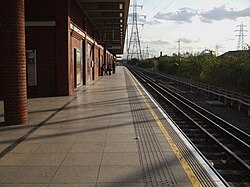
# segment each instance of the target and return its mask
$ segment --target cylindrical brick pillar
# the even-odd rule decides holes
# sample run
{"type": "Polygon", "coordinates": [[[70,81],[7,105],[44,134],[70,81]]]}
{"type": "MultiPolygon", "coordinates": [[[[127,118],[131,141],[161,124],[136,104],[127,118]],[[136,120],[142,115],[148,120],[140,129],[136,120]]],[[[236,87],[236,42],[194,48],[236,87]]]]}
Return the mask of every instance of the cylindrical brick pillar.
{"type": "Polygon", "coordinates": [[[2,47],[3,79],[2,81],[3,85],[4,115],[6,125],[24,124],[28,124],[27,100],[26,69],[26,59],[25,36],[25,25],[24,0],[1,0],[1,14],[2,19],[1,22],[1,26],[2,34],[1,32],[2,47]]]}

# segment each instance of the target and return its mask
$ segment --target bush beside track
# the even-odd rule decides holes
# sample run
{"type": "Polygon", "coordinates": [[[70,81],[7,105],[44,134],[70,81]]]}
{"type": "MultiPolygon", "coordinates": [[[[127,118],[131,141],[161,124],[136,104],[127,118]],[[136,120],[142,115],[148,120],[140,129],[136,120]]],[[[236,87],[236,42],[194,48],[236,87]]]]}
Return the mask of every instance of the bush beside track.
{"type": "Polygon", "coordinates": [[[237,91],[238,92],[242,92],[246,94],[250,94],[250,50],[246,51],[235,51],[226,53],[218,57],[216,57],[212,54],[200,56],[178,57],[168,57],[168,56],[143,60],[132,59],[127,63],[130,65],[135,65],[139,67],[149,69],[153,71],[160,72],[169,75],[181,77],[190,79],[223,88],[237,91]]]}

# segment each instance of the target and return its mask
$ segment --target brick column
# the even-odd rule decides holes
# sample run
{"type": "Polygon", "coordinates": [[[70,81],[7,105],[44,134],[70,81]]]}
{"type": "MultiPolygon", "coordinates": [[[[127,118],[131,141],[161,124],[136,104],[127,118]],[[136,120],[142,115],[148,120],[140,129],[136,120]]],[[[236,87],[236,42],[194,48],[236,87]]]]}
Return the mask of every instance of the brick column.
{"type": "Polygon", "coordinates": [[[1,9],[2,15],[1,26],[2,34],[1,32],[2,48],[3,78],[3,90],[4,110],[4,115],[6,125],[25,124],[28,122],[27,101],[27,95],[26,88],[27,90],[26,79],[26,60],[25,37],[25,25],[24,0],[1,0],[1,9]]]}
{"type": "Polygon", "coordinates": [[[69,19],[68,15],[69,9],[69,0],[56,0],[56,71],[57,71],[56,75],[57,81],[56,79],[57,89],[57,95],[59,96],[66,95],[70,95],[69,90],[70,90],[69,86],[70,82],[70,75],[69,68],[70,70],[69,57],[69,48],[68,50],[69,42],[69,36],[70,38],[69,31],[69,19]]]}

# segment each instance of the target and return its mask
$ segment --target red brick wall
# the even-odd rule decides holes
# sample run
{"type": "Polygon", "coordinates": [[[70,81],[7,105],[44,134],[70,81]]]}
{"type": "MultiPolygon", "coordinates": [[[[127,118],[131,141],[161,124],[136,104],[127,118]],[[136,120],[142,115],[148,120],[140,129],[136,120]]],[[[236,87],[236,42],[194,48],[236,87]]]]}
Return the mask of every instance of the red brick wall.
{"type": "MultiPolygon", "coordinates": [[[[79,28],[83,31],[86,31],[90,37],[95,38],[93,37],[98,37],[99,39],[99,34],[96,30],[95,32],[93,25],[88,19],[85,15],[81,8],[79,6],[75,1],[76,0],[71,0],[70,7],[70,13],[69,13],[71,21],[79,28]]],[[[91,80],[94,79],[96,79],[98,75],[98,68],[96,65],[96,57],[98,53],[97,54],[96,48],[92,53],[92,58],[95,62],[95,66],[91,68],[91,80]],[[93,68],[95,72],[94,73],[94,77],[93,74],[93,68]]],[[[75,46],[71,46],[72,48],[71,50],[73,51],[75,46]]],[[[86,68],[85,66],[84,73],[86,74],[86,68]]],[[[83,65],[86,66],[86,64],[87,63],[83,62],[83,65]]],[[[86,61],[85,57],[84,56],[83,61],[86,61]]],[[[84,80],[86,77],[86,75],[84,75],[84,80]]],[[[69,58],[73,60],[73,57],[69,58]]],[[[78,38],[79,40],[82,38],[78,38]]],[[[71,70],[72,72],[72,68],[71,66],[71,70]]],[[[86,82],[85,79],[84,82],[86,82]]],[[[71,54],[73,54],[72,52],[71,54]]],[[[73,64],[72,62],[71,64],[73,64]]]]}
{"type": "MultiPolygon", "coordinates": [[[[3,88],[2,83],[3,85],[2,81],[3,69],[3,62],[2,55],[3,57],[2,50],[3,46],[2,41],[3,41],[2,36],[2,30],[0,25],[0,58],[1,56],[0,61],[0,102],[3,98],[3,88]]],[[[2,7],[2,2],[0,2],[0,22],[2,22],[3,15],[2,14],[2,10],[1,10],[3,6],[2,7]]]]}
{"type": "MultiPolygon", "coordinates": [[[[92,43],[87,40],[87,44],[90,44],[91,48],[90,52],[91,50],[90,55],[90,59],[93,60],[94,54],[93,47],[93,43],[92,43]]],[[[93,68],[91,63],[90,68],[91,66],[90,71],[90,81],[93,80],[93,68]]],[[[87,51],[87,48],[86,49],[87,51]]]]}
{"type": "Polygon", "coordinates": [[[72,36],[71,41],[71,63],[70,61],[71,67],[70,69],[71,73],[71,83],[70,87],[72,91],[75,89],[75,71],[74,56],[74,48],[79,49],[77,50],[81,50],[81,39],[78,35],[78,37],[74,36],[72,36]]]}
{"type": "Polygon", "coordinates": [[[93,39],[94,37],[94,30],[93,25],[87,18],[86,23],[86,31],[90,37],[91,36],[93,39]]]}
{"type": "MultiPolygon", "coordinates": [[[[28,87],[28,96],[31,97],[43,96],[66,95],[71,94],[74,88],[72,85],[72,75],[74,75],[74,60],[72,55],[73,53],[74,47],[80,49],[80,41],[82,38],[78,36],[73,39],[73,45],[71,46],[70,42],[71,38],[69,24],[71,21],[81,29],[87,31],[88,35],[98,41],[99,33],[94,28],[92,23],[85,17],[83,12],[76,2],[75,0],[25,0],[25,17],[26,21],[56,21],[56,26],[46,27],[26,27],[26,49],[37,49],[37,87],[28,87]]],[[[0,73],[0,100],[2,96],[2,77],[3,73],[1,72],[0,73]]],[[[96,65],[95,70],[95,79],[98,74],[98,68],[96,65]]],[[[4,70],[3,69],[2,64],[3,64],[0,57],[0,71],[4,70]]],[[[96,61],[98,50],[96,47],[94,60],[96,61]]],[[[0,19],[5,16],[0,15],[0,19]]],[[[101,57],[100,64],[103,63],[101,57]]],[[[1,34],[1,28],[0,30],[0,36],[1,34]]],[[[2,49],[1,42],[0,47],[2,49]]]]}
{"type": "Polygon", "coordinates": [[[55,45],[56,49],[56,84],[57,88],[56,93],[58,96],[61,95],[69,95],[69,76],[69,58],[68,54],[69,40],[70,35],[69,34],[69,24],[68,11],[69,7],[68,0],[56,0],[56,41],[55,45]]]}
{"type": "MultiPolygon", "coordinates": [[[[69,89],[71,94],[75,88],[75,76],[74,57],[74,48],[75,48],[79,50],[81,49],[81,40],[83,39],[82,36],[77,33],[73,31],[70,35],[69,48],[69,56],[70,62],[69,60],[70,68],[70,84],[69,89]]],[[[84,14],[82,10],[76,2],[75,0],[70,0],[70,8],[69,12],[70,22],[71,22],[81,30],[84,32],[84,28],[85,24],[84,22],[85,18],[84,14]]],[[[83,56],[83,60],[84,62],[84,58],[83,56]]],[[[69,32],[71,32],[70,29],[69,32]]]]}
{"type": "Polygon", "coordinates": [[[56,15],[56,10],[55,12],[56,6],[56,0],[25,0],[25,7],[26,21],[34,21],[32,20],[41,21],[49,21],[53,20],[54,22],[56,15]]]}
{"type": "Polygon", "coordinates": [[[100,49],[100,61],[101,65],[104,64],[104,50],[102,49],[100,49]]]}
{"type": "Polygon", "coordinates": [[[103,63],[104,65],[104,55],[103,51],[104,53],[103,49],[100,49],[100,67],[101,67],[103,63]]]}
{"type": "MultiPolygon", "coordinates": [[[[2,77],[3,71],[2,73],[3,68],[2,65],[3,61],[2,63],[2,59],[1,57],[0,59],[0,102],[3,98],[3,90],[2,83],[3,85],[2,81],[2,77]]],[[[2,58],[2,55],[0,51],[0,55],[2,58]]],[[[2,45],[0,43],[0,49],[2,45]]]]}
{"type": "Polygon", "coordinates": [[[83,30],[84,30],[84,22],[85,18],[84,14],[82,10],[76,2],[75,0],[70,0],[71,4],[70,3],[70,8],[69,15],[72,22],[73,22],[79,27],[83,30]]]}
{"type": "MultiPolygon", "coordinates": [[[[31,26],[27,26],[26,29],[26,49],[36,49],[37,61],[37,86],[28,86],[28,97],[35,97],[52,96],[57,95],[57,87],[56,82],[57,78],[56,65],[56,26],[37,26],[39,27],[31,26]]],[[[38,22],[41,21],[56,21],[56,4],[57,0],[42,0],[44,1],[36,0],[25,0],[25,13],[26,21],[38,22]]]]}
{"type": "Polygon", "coordinates": [[[76,2],[75,0],[70,0],[70,9],[69,14],[71,21],[75,23],[77,26],[83,30],[85,30],[88,34],[90,36],[93,38],[97,38],[99,37],[99,33],[98,32],[94,30],[94,26],[88,18],[87,18],[82,10],[76,2]]]}
{"type": "Polygon", "coordinates": [[[95,80],[99,75],[99,71],[100,61],[98,65],[99,53],[99,48],[96,44],[94,48],[94,54],[95,52],[94,57],[95,71],[95,78],[94,76],[95,80]]]}
{"type": "Polygon", "coordinates": [[[15,124],[26,124],[28,121],[27,103],[26,82],[26,71],[25,38],[25,28],[24,5],[24,0],[14,1],[16,0],[2,0],[0,6],[1,4],[1,12],[4,16],[1,22],[1,38],[2,46],[1,50],[2,66],[2,84],[4,92],[3,94],[4,100],[4,113],[5,123],[10,125],[15,124]]]}
{"type": "MultiPolygon", "coordinates": [[[[94,29],[93,25],[84,14],[84,13],[76,2],[75,0],[25,0],[25,14],[26,21],[55,21],[56,26],[44,27],[26,27],[26,49],[37,49],[37,87],[28,87],[28,97],[63,95],[70,95],[74,88],[74,66],[74,58],[73,53],[74,47],[80,49],[80,44],[81,36],[75,36],[71,39],[71,31],[69,27],[70,22],[72,22],[83,31],[85,31],[93,38],[98,41],[99,33],[94,29]],[[73,43],[70,43],[72,39],[73,43]]],[[[98,68],[96,65],[95,70],[95,79],[98,75],[98,68]]],[[[0,100],[1,98],[1,77],[2,73],[0,71],[0,100]]],[[[94,59],[96,62],[96,57],[98,54],[98,49],[95,49],[95,55],[94,59]]],[[[83,57],[83,61],[86,61],[85,57],[83,57]]],[[[93,77],[91,74],[91,80],[93,77]]],[[[84,71],[86,71],[86,67],[84,71]]],[[[86,75],[84,75],[85,79],[86,75]]]]}
{"type": "Polygon", "coordinates": [[[55,52],[56,54],[55,43],[55,27],[26,27],[26,48],[29,49],[36,49],[37,61],[37,86],[29,86],[28,89],[28,96],[31,97],[52,96],[56,95],[56,57],[55,52]]]}
{"type": "MultiPolygon", "coordinates": [[[[3,57],[2,59],[3,55],[2,53],[3,45],[3,39],[2,26],[0,26],[0,58],[1,56],[0,61],[0,102],[3,98],[3,84],[2,80],[3,70],[3,57]]],[[[3,20],[2,20],[4,16],[3,14],[3,10],[4,6],[3,1],[0,1],[0,22],[2,23],[3,20]]]]}

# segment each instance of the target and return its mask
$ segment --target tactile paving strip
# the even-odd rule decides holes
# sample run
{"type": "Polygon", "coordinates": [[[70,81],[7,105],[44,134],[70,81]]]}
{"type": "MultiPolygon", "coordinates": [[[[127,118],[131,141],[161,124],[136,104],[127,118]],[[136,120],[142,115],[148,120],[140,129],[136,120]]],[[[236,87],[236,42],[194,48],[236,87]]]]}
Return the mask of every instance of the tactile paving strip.
{"type": "Polygon", "coordinates": [[[134,88],[131,83],[129,78],[127,74],[125,74],[128,92],[134,124],[135,131],[137,139],[136,139],[138,147],[139,153],[140,162],[142,167],[144,183],[146,187],[156,187],[154,186],[161,187],[174,186],[178,186],[170,169],[166,159],[164,158],[164,154],[159,142],[147,116],[145,110],[142,106],[134,88]]]}
{"type": "MultiPolygon", "coordinates": [[[[172,141],[173,140],[180,151],[200,182],[202,186],[207,187],[213,187],[217,186],[216,182],[211,179],[209,175],[202,166],[198,162],[183,141],[177,134],[171,126],[169,125],[170,126],[165,126],[166,130],[171,134],[172,141]]],[[[155,145],[156,143],[159,147],[159,143],[157,139],[155,139],[155,135],[152,129],[151,125],[147,122],[144,122],[148,120],[145,117],[145,121],[140,122],[141,117],[137,117],[139,111],[143,112],[142,108],[141,110],[139,104],[139,99],[136,95],[135,91],[133,87],[129,81],[129,78],[127,74],[126,77],[126,81],[128,88],[128,92],[130,98],[134,98],[134,100],[130,99],[130,104],[133,112],[131,113],[133,114],[135,129],[137,133],[138,131],[137,129],[141,126],[137,125],[143,122],[143,126],[144,125],[147,125],[146,129],[151,127],[152,133],[151,135],[149,134],[146,136],[152,136],[152,139],[154,135],[154,137],[155,145]]],[[[145,175],[144,178],[145,178],[146,186],[177,186],[169,170],[170,169],[167,169],[170,176],[168,176],[167,181],[161,180],[160,179],[161,183],[157,183],[152,180],[154,182],[149,181],[147,177],[149,176],[151,180],[152,178],[151,174],[145,173],[145,168],[143,168],[143,171],[145,175]]],[[[138,146],[141,150],[141,144],[138,140],[138,146]]],[[[162,166],[164,167],[168,167],[167,163],[165,160],[166,165],[162,166]]],[[[138,153],[143,156],[144,156],[143,153],[138,153]]],[[[160,155],[161,156],[163,156],[162,151],[160,155]]],[[[157,170],[160,168],[156,166],[157,170]]],[[[144,161],[145,160],[142,160],[142,165],[144,161]]],[[[154,178],[157,180],[158,182],[158,178],[154,178]]],[[[157,156],[159,156],[158,153],[157,156]]],[[[148,162],[147,159],[146,162],[148,162]]],[[[162,161],[161,164],[163,164],[162,161]]]]}
{"type": "Polygon", "coordinates": [[[172,126],[165,126],[166,130],[172,135],[172,138],[175,143],[185,159],[188,163],[191,168],[201,183],[203,187],[215,187],[217,186],[215,182],[213,181],[205,170],[203,166],[198,163],[196,159],[192,154],[189,149],[184,143],[183,141],[175,132],[171,127],[172,126]]]}

